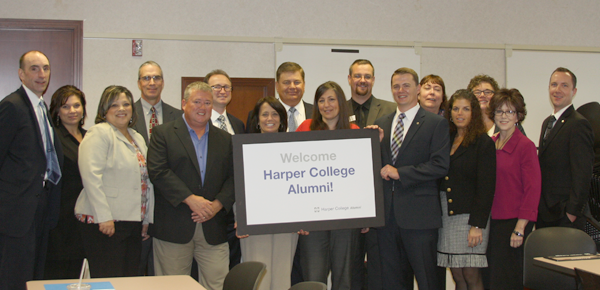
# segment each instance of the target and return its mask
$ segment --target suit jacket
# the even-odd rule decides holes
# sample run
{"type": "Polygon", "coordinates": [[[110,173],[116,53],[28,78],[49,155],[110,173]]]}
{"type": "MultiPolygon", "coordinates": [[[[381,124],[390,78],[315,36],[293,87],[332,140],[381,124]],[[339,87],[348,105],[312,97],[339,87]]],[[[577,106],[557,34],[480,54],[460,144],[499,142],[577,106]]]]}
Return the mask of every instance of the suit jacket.
{"type": "MultiPolygon", "coordinates": [[[[90,128],[80,145],[78,161],[81,176],[84,187],[77,200],[74,213],[94,216],[95,223],[99,223],[113,220],[128,221],[141,221],[141,197],[142,193],[140,168],[135,148],[117,128],[107,122],[103,122],[95,125],[90,128]]],[[[154,190],[152,184],[148,183],[147,198],[148,202],[144,223],[153,223],[154,203],[154,190]]],[[[147,148],[142,136],[133,129],[129,128],[129,133],[137,145],[140,152],[146,156],[147,148]]]]}
{"type": "Polygon", "coordinates": [[[242,121],[229,113],[227,113],[227,116],[230,122],[235,134],[240,134],[245,133],[245,127],[243,121],[242,121]]]}
{"type": "Polygon", "coordinates": [[[539,207],[538,219],[549,222],[557,220],[565,216],[567,212],[580,218],[587,204],[591,181],[594,156],[593,149],[593,133],[589,122],[570,105],[555,123],[554,127],[549,133],[545,142],[543,140],[548,121],[548,117],[543,123],[540,136],[538,154],[542,176],[542,192],[539,207]]]}
{"type": "Polygon", "coordinates": [[[384,130],[384,138],[381,143],[382,165],[391,165],[398,169],[400,180],[383,181],[386,222],[390,221],[390,215],[394,215],[399,227],[405,229],[431,229],[441,227],[441,207],[437,180],[447,174],[450,162],[450,154],[449,129],[447,121],[442,117],[419,108],[410,128],[405,134],[404,140],[401,146],[397,160],[393,164],[390,142],[393,120],[395,112],[377,120],[375,124],[384,130]]]}
{"type": "MultiPolygon", "coordinates": [[[[373,96],[371,96],[372,99],[368,114],[367,119],[366,125],[372,125],[378,119],[384,116],[395,112],[397,106],[395,103],[384,100],[377,99],[373,96]]],[[[351,99],[347,101],[348,105],[349,114],[350,116],[354,115],[352,104],[352,100],[351,99]]]]}
{"type": "MultiPolygon", "coordinates": [[[[20,88],[3,99],[0,103],[0,215],[0,233],[8,236],[21,237],[29,230],[34,220],[34,216],[38,203],[39,195],[46,194],[43,185],[43,181],[47,165],[42,137],[35,112],[24,88],[20,88]]],[[[47,209],[46,224],[47,228],[52,228],[56,226],[60,205],[60,199],[61,181],[57,186],[50,184],[47,209]]],[[[63,164],[63,156],[61,144],[54,128],[52,128],[56,152],[61,168],[63,164]]]]}
{"type": "Polygon", "coordinates": [[[490,214],[495,191],[496,181],[496,152],[495,145],[491,138],[485,133],[477,137],[475,142],[466,147],[461,145],[457,149],[454,154],[450,156],[450,168],[447,176],[441,179],[440,190],[447,191],[447,200],[441,201],[447,203],[448,207],[449,215],[463,214],[466,213],[470,214],[468,225],[485,228],[490,214]]]}
{"type": "MultiPolygon", "coordinates": [[[[302,101],[303,106],[304,104],[306,119],[308,119],[312,118],[313,106],[314,105],[302,101]]],[[[253,110],[250,110],[248,114],[246,126],[246,131],[247,133],[250,132],[249,129],[253,115],[253,110]]],[[[303,122],[299,122],[301,123],[297,124],[298,126],[303,122]]]]}
{"type": "Polygon", "coordinates": [[[191,217],[192,212],[188,205],[182,202],[188,197],[193,194],[200,196],[212,201],[216,199],[222,203],[223,209],[211,219],[203,223],[203,230],[207,243],[215,245],[227,242],[227,229],[226,212],[230,210],[234,202],[234,188],[232,146],[231,135],[209,123],[206,169],[204,184],[202,183],[198,161],[190,135],[184,120],[181,116],[173,122],[155,127],[152,135],[148,152],[148,166],[150,177],[155,187],[156,201],[154,224],[150,225],[149,234],[154,237],[169,242],[182,244],[187,243],[192,239],[196,226],[191,217]]]}
{"type": "MultiPolygon", "coordinates": [[[[149,141],[148,135],[148,131],[141,102],[141,99],[140,99],[134,103],[134,109],[136,112],[138,119],[136,123],[133,127],[136,131],[142,135],[147,145],[149,141]]],[[[163,124],[174,120],[178,117],[182,115],[182,111],[171,106],[167,104],[163,101],[162,104],[162,108],[163,124]]]]}
{"type": "Polygon", "coordinates": [[[591,126],[594,133],[594,146],[593,144],[595,154],[594,161],[594,174],[600,175],[600,103],[596,102],[591,102],[578,107],[577,111],[589,121],[591,126]]]}

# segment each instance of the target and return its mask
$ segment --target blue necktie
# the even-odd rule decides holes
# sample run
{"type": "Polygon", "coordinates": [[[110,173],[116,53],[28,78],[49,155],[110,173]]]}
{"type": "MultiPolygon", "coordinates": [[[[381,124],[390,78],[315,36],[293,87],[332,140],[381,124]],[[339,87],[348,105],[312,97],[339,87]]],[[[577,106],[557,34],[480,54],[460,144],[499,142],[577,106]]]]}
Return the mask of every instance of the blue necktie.
{"type": "Polygon", "coordinates": [[[297,125],[294,116],[296,109],[295,107],[291,107],[289,110],[288,130],[288,132],[295,132],[297,128],[297,125]]]}
{"type": "Polygon", "coordinates": [[[56,153],[54,145],[52,141],[48,120],[46,113],[46,109],[45,104],[41,97],[39,105],[39,108],[42,114],[42,118],[38,118],[38,120],[42,125],[45,131],[41,133],[44,134],[45,138],[43,138],[45,143],[45,152],[47,163],[46,175],[47,180],[56,185],[59,181],[61,177],[61,172],[60,167],[56,153]]]}

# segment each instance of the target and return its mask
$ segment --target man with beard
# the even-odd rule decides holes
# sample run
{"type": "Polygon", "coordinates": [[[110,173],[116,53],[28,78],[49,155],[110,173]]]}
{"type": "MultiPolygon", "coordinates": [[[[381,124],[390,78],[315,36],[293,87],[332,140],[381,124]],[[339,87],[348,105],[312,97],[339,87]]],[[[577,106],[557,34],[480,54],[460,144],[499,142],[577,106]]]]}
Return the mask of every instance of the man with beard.
{"type": "MultiPolygon", "coordinates": [[[[349,69],[348,82],[351,88],[351,98],[348,102],[348,107],[350,111],[350,119],[362,128],[366,126],[374,124],[375,120],[386,115],[393,113],[396,109],[395,103],[375,98],[372,94],[372,89],[375,81],[374,68],[371,62],[365,59],[357,59],[351,65],[349,69]]],[[[371,229],[365,234],[359,235],[359,239],[358,246],[352,259],[352,289],[362,289],[365,282],[365,266],[364,264],[365,252],[367,253],[368,281],[368,289],[373,290],[382,289],[381,282],[381,269],[376,229],[371,229]]]]}

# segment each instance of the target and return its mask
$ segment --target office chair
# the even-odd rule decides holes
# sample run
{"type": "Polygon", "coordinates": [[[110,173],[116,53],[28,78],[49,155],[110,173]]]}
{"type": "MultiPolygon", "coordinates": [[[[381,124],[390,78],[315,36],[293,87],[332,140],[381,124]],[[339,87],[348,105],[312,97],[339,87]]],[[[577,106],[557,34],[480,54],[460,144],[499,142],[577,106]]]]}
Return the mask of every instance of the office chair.
{"type": "Polygon", "coordinates": [[[555,255],[570,254],[597,253],[596,245],[593,239],[584,232],[578,229],[561,227],[549,227],[536,230],[531,233],[526,240],[524,246],[524,286],[531,289],[543,290],[552,289],[576,289],[576,285],[574,277],[560,273],[534,265],[533,264],[533,257],[542,257],[555,255]]]}
{"type": "Polygon", "coordinates": [[[311,281],[307,281],[305,282],[297,283],[290,288],[290,290],[327,290],[327,285],[321,282],[311,281]]]}
{"type": "Polygon", "coordinates": [[[260,280],[265,272],[266,266],[264,263],[255,261],[247,261],[239,264],[232,268],[227,275],[224,281],[223,290],[253,290],[257,289],[260,280]]]}
{"type": "Polygon", "coordinates": [[[576,278],[578,288],[576,289],[581,290],[596,290],[600,289],[600,276],[598,275],[581,269],[575,268],[576,278]]]}

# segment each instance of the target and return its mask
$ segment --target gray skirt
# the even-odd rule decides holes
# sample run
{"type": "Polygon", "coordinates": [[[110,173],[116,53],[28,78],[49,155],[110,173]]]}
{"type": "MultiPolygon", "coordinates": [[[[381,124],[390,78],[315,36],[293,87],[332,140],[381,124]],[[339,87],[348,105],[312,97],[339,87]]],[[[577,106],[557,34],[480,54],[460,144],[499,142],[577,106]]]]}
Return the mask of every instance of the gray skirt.
{"type": "Polygon", "coordinates": [[[468,223],[470,214],[461,214],[450,216],[448,214],[447,200],[445,191],[440,191],[443,216],[442,217],[443,226],[439,230],[437,261],[439,267],[460,268],[470,267],[479,268],[484,268],[488,266],[487,260],[485,255],[489,238],[489,218],[486,228],[482,229],[483,240],[481,244],[472,248],[468,246],[468,235],[471,227],[468,223]]]}

